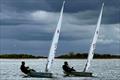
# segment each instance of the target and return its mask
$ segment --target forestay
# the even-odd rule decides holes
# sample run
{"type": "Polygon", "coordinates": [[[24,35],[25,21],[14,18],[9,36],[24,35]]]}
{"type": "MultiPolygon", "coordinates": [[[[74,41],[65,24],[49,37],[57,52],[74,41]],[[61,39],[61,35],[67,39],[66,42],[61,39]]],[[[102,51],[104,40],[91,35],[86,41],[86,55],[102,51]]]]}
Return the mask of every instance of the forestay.
{"type": "Polygon", "coordinates": [[[59,38],[61,25],[62,21],[62,19],[63,11],[65,2],[64,0],[62,7],[59,19],[57,26],[57,27],[54,34],[52,43],[49,54],[47,62],[45,71],[48,72],[53,62],[55,55],[56,51],[59,38]]]}
{"type": "Polygon", "coordinates": [[[90,63],[93,58],[94,52],[96,46],[96,42],[98,38],[100,25],[101,24],[101,20],[103,11],[104,4],[103,2],[100,14],[98,20],[96,30],[94,34],[93,40],[90,48],[88,57],[84,70],[84,72],[87,71],[90,66],[90,63]]]}

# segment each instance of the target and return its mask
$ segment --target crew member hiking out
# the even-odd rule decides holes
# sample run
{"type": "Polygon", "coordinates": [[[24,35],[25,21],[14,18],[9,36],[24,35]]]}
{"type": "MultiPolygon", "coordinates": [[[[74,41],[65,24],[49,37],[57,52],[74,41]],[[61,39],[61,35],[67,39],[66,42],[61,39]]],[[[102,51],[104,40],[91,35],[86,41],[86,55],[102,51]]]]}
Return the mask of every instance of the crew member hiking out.
{"type": "Polygon", "coordinates": [[[76,70],[72,67],[71,69],[69,66],[67,61],[65,61],[63,66],[62,67],[65,73],[66,72],[71,72],[76,70]]]}
{"type": "Polygon", "coordinates": [[[28,68],[30,67],[25,67],[25,62],[24,61],[20,62],[22,63],[20,68],[22,72],[26,74],[30,73],[30,71],[35,71],[35,70],[28,68]]]}

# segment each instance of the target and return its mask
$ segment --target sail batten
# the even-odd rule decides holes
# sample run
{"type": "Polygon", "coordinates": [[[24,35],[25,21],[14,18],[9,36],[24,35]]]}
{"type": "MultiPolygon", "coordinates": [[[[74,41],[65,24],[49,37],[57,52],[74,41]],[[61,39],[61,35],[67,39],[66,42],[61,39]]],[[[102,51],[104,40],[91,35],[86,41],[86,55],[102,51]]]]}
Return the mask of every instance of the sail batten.
{"type": "Polygon", "coordinates": [[[89,52],[88,57],[84,70],[84,72],[87,71],[90,66],[90,63],[93,58],[94,54],[95,46],[96,48],[96,43],[98,38],[100,25],[101,23],[102,16],[104,4],[103,2],[102,6],[98,20],[96,29],[94,35],[93,39],[89,52]]]}
{"type": "Polygon", "coordinates": [[[62,22],[62,18],[64,7],[65,1],[64,1],[62,6],[60,15],[58,23],[54,34],[53,39],[49,53],[49,54],[46,66],[45,71],[48,72],[53,62],[55,55],[56,51],[59,38],[61,26],[62,22]]]}

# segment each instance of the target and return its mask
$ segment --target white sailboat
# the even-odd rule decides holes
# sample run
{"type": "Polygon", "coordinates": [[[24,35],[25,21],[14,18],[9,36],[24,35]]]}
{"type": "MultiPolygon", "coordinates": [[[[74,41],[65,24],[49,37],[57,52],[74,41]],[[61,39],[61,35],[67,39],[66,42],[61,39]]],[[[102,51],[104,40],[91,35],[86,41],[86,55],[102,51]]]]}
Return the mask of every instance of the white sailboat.
{"type": "Polygon", "coordinates": [[[100,25],[101,24],[101,20],[103,11],[104,4],[103,2],[101,10],[97,24],[96,30],[94,34],[93,40],[90,48],[88,57],[84,70],[84,72],[86,72],[90,66],[90,63],[93,58],[94,54],[95,46],[96,48],[96,43],[98,38],[100,25]]]}
{"type": "Polygon", "coordinates": [[[61,26],[62,20],[63,11],[65,2],[64,0],[63,5],[61,11],[61,12],[58,24],[57,23],[57,27],[54,35],[52,44],[50,50],[49,56],[48,57],[48,61],[47,62],[45,71],[48,72],[49,71],[54,59],[56,51],[59,38],[61,26]]]}
{"type": "Polygon", "coordinates": [[[56,51],[59,38],[62,21],[62,17],[64,8],[65,1],[63,1],[63,5],[62,6],[60,15],[59,20],[57,26],[57,27],[54,34],[52,43],[49,54],[46,66],[45,71],[46,72],[30,72],[28,75],[32,77],[43,77],[48,78],[53,77],[53,73],[51,73],[50,69],[52,65],[55,55],[56,51]]]}
{"type": "Polygon", "coordinates": [[[90,62],[92,61],[94,54],[94,52],[96,44],[98,38],[100,25],[101,24],[101,20],[103,11],[104,4],[103,2],[102,6],[98,20],[96,29],[94,35],[93,39],[89,52],[86,64],[84,69],[83,72],[76,72],[66,73],[67,75],[80,76],[85,76],[83,77],[87,76],[85,77],[91,77],[92,75],[92,73],[91,72],[87,72],[87,71],[90,66],[90,62]]]}

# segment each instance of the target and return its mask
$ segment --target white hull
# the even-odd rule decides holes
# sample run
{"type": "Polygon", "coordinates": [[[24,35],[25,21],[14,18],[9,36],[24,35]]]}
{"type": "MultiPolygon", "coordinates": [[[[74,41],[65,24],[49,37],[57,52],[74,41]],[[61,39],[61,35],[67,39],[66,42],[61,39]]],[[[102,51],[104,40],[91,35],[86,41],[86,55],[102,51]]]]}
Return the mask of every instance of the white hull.
{"type": "Polygon", "coordinates": [[[33,77],[46,78],[52,78],[53,76],[53,74],[52,73],[44,72],[30,72],[28,75],[28,76],[33,77]]]}
{"type": "Polygon", "coordinates": [[[93,74],[90,72],[69,72],[71,73],[67,72],[63,72],[67,75],[64,76],[71,76],[84,77],[93,77],[93,74]]]}

